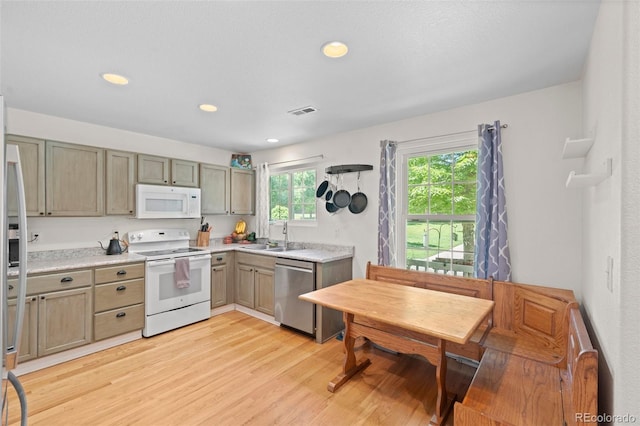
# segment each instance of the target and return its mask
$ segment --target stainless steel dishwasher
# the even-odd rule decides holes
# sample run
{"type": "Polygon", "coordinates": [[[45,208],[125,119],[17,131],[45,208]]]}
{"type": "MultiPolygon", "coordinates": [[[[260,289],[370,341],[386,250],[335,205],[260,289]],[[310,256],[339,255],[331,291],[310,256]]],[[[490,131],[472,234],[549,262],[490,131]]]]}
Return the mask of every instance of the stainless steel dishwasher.
{"type": "Polygon", "coordinates": [[[275,264],[275,320],[286,326],[302,331],[309,334],[315,334],[315,305],[311,303],[297,299],[299,295],[315,290],[315,263],[304,261],[282,258],[277,258],[275,264]]]}

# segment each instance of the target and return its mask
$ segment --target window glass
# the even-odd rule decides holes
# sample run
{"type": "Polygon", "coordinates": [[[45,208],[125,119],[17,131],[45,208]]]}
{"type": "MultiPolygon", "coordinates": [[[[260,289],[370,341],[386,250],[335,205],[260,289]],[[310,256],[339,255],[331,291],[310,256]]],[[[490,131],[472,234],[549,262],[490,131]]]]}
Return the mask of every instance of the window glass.
{"type": "Polygon", "coordinates": [[[306,170],[294,171],[279,174],[275,174],[270,177],[270,220],[274,221],[279,220],[316,220],[316,201],[315,197],[316,179],[316,174],[315,169],[306,170]]]}

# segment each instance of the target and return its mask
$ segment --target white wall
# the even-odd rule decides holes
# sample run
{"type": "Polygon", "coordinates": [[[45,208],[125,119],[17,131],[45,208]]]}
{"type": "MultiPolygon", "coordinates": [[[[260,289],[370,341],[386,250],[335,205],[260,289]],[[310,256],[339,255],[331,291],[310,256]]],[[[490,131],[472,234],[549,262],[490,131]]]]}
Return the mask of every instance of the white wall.
{"type": "MultiPolygon", "coordinates": [[[[229,165],[232,152],[106,127],[11,108],[7,109],[7,133],[33,137],[155,155],[223,165],[229,165]]],[[[99,240],[105,243],[110,239],[113,231],[119,231],[121,236],[130,231],[161,227],[184,228],[189,229],[191,238],[195,240],[200,221],[196,219],[184,220],[143,220],[119,216],[64,218],[36,217],[28,219],[29,234],[39,233],[38,241],[28,244],[28,251],[35,251],[68,248],[97,247],[99,240]]],[[[212,238],[228,235],[233,229],[233,225],[239,218],[234,216],[210,216],[206,219],[213,225],[212,238]]]]}
{"type": "MultiPolygon", "coordinates": [[[[367,261],[377,262],[377,225],[379,162],[379,141],[386,139],[402,141],[474,129],[481,122],[492,122],[497,119],[510,126],[503,130],[504,158],[509,219],[509,229],[514,281],[572,289],[580,298],[581,238],[581,215],[580,192],[565,189],[565,182],[569,171],[581,165],[579,160],[562,160],[561,155],[565,137],[581,137],[581,89],[579,83],[575,82],[519,95],[382,125],[311,141],[307,143],[252,153],[254,163],[293,160],[323,153],[324,159],[316,165],[319,182],[323,177],[325,166],[356,163],[372,164],[375,170],[361,173],[361,188],[368,196],[369,204],[364,213],[355,216],[346,210],[332,216],[322,209],[323,205],[319,202],[318,222],[316,227],[290,226],[291,240],[306,240],[355,246],[354,276],[364,276],[367,261]]],[[[345,175],[345,183],[351,192],[355,187],[355,176],[345,175]]],[[[279,238],[281,226],[272,225],[272,238],[279,238]]]]}
{"type": "Polygon", "coordinates": [[[601,379],[599,384],[601,392],[601,412],[620,415],[631,414],[640,419],[637,397],[640,380],[640,370],[635,362],[640,346],[638,332],[640,296],[637,279],[640,273],[637,245],[640,234],[638,211],[640,207],[640,174],[638,170],[639,152],[638,148],[640,112],[638,97],[640,90],[640,75],[638,59],[640,48],[640,8],[636,2],[604,1],[601,5],[593,36],[583,81],[584,105],[584,133],[594,132],[595,142],[586,160],[585,169],[595,170],[607,156],[613,159],[612,177],[596,187],[584,189],[583,264],[583,306],[591,322],[595,339],[599,343],[601,379]],[[613,258],[612,291],[607,288],[606,257],[613,258]]]}

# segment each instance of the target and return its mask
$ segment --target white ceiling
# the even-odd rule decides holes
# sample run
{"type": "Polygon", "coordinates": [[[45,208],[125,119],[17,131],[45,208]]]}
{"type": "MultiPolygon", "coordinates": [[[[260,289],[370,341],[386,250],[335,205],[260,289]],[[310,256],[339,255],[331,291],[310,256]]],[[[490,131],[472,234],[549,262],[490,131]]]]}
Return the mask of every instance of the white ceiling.
{"type": "Polygon", "coordinates": [[[599,6],[596,0],[384,1],[1,1],[1,87],[7,106],[11,107],[239,152],[250,152],[275,147],[264,139],[279,138],[282,144],[289,144],[559,84],[580,79],[599,6]],[[349,44],[349,54],[341,59],[329,59],[320,54],[322,44],[337,39],[349,44]],[[123,87],[110,86],[98,76],[105,72],[117,72],[130,78],[130,84],[123,87]],[[300,116],[286,114],[292,109],[312,105],[318,112],[300,116]],[[212,103],[220,107],[217,113],[204,113],[196,107],[201,103],[212,103]]]}

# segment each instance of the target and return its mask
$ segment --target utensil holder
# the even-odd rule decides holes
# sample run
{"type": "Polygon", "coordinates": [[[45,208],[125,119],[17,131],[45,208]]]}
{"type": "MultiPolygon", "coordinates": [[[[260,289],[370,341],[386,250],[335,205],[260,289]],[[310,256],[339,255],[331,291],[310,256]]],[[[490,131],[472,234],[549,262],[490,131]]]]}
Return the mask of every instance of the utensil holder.
{"type": "Polygon", "coordinates": [[[197,242],[197,246],[200,247],[209,247],[210,241],[210,232],[206,231],[198,231],[197,242]]]}

